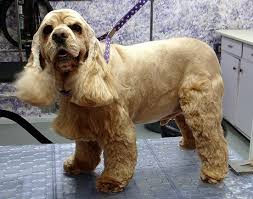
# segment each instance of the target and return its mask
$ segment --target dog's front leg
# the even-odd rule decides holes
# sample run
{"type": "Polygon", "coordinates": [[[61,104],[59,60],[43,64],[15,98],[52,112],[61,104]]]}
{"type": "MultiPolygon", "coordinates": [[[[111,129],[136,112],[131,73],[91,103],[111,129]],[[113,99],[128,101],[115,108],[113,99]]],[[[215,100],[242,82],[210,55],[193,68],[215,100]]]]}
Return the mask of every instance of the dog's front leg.
{"type": "Polygon", "coordinates": [[[105,167],[103,172],[101,176],[97,180],[96,186],[98,191],[107,192],[119,192],[123,190],[125,186],[127,186],[134,173],[135,168],[137,159],[136,136],[133,128],[131,126],[124,128],[124,130],[119,129],[120,133],[117,133],[117,136],[109,137],[105,140],[103,145],[104,153],[104,161],[105,167]]]}
{"type": "Polygon", "coordinates": [[[89,141],[90,142],[80,141],[76,141],[76,146],[75,153],[65,160],[64,165],[64,169],[66,173],[70,174],[74,174],[76,175],[83,171],[86,172],[93,171],[99,163],[100,161],[101,149],[98,144],[97,142],[89,141]]]}

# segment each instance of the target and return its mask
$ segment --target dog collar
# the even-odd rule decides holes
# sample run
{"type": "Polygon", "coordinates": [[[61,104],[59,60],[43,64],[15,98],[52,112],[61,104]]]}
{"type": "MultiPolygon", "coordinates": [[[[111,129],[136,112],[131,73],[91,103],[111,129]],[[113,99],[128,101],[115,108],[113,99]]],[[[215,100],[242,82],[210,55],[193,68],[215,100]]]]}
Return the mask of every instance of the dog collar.
{"type": "Polygon", "coordinates": [[[66,97],[71,96],[71,90],[65,91],[67,90],[59,90],[59,93],[64,96],[68,96],[66,97]]]}

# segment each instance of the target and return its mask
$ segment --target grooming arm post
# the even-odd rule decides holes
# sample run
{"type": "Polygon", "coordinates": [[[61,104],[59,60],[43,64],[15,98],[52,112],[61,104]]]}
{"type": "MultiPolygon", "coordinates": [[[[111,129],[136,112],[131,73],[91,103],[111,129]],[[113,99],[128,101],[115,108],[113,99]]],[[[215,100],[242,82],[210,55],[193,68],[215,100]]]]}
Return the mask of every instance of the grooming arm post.
{"type": "Polygon", "coordinates": [[[249,160],[252,160],[253,162],[253,140],[252,142],[253,136],[253,119],[252,121],[252,125],[251,132],[250,143],[249,156],[249,160]]]}
{"type": "Polygon", "coordinates": [[[253,140],[252,142],[253,136],[253,122],[252,120],[251,134],[250,143],[249,156],[248,160],[233,160],[229,161],[229,164],[230,166],[236,174],[249,173],[253,174],[253,140]]]}

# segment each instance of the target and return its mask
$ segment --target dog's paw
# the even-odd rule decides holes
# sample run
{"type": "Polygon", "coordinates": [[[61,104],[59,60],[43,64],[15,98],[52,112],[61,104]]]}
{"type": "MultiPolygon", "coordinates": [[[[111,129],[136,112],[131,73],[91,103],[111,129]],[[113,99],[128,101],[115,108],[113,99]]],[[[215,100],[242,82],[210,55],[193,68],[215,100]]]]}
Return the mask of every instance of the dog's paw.
{"type": "Polygon", "coordinates": [[[64,161],[64,170],[67,174],[76,175],[80,174],[81,173],[81,169],[78,166],[75,160],[73,155],[72,155],[64,161]]]}
{"type": "Polygon", "coordinates": [[[200,176],[202,181],[208,183],[212,184],[216,184],[223,180],[223,178],[216,179],[211,177],[211,176],[206,175],[201,172],[200,176]]]}
{"type": "Polygon", "coordinates": [[[187,140],[187,141],[183,139],[185,138],[182,137],[179,143],[180,147],[181,147],[185,149],[191,149],[189,150],[194,149],[196,148],[195,144],[195,140],[187,140]]]}
{"type": "Polygon", "coordinates": [[[98,178],[96,183],[96,187],[98,191],[108,193],[112,192],[114,193],[123,191],[124,187],[128,184],[125,182],[120,182],[116,179],[110,177],[106,177],[102,176],[98,178]]]}

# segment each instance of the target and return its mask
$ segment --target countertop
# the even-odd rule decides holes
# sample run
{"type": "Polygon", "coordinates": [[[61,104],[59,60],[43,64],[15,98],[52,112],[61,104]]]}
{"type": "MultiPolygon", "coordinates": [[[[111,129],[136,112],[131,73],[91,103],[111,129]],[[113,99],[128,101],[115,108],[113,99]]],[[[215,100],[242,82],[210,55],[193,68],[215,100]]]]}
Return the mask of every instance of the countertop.
{"type": "Polygon", "coordinates": [[[223,36],[233,39],[237,40],[250,45],[253,45],[253,30],[218,30],[215,32],[223,36]]]}

